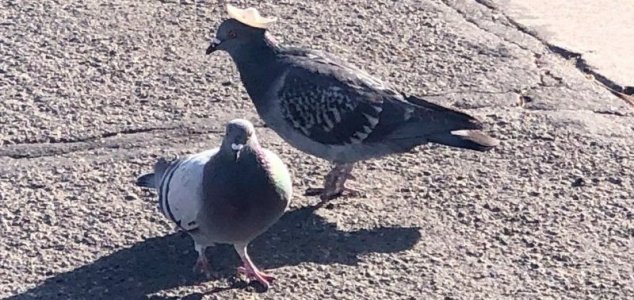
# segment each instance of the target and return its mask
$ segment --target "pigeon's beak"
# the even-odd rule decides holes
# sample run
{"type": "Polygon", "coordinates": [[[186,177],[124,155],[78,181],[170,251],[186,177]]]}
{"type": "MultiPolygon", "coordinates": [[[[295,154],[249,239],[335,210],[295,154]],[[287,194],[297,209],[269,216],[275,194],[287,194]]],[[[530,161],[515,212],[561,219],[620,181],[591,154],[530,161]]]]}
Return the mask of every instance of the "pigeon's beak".
{"type": "Polygon", "coordinates": [[[219,38],[214,38],[210,44],[206,51],[207,56],[208,55],[216,51],[218,46],[223,42],[218,39],[219,38]]]}
{"type": "Polygon", "coordinates": [[[244,146],[244,144],[237,144],[233,143],[232,142],[231,147],[234,152],[235,156],[235,160],[237,161],[239,159],[240,153],[244,146]]]}

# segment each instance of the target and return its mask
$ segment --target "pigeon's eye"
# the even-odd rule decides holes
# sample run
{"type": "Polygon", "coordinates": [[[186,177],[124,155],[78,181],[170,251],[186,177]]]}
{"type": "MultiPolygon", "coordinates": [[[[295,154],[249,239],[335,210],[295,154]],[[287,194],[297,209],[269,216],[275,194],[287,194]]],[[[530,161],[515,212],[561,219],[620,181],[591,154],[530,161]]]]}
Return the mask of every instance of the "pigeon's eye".
{"type": "Polygon", "coordinates": [[[230,38],[235,38],[237,35],[235,31],[230,31],[229,30],[228,35],[230,38]]]}

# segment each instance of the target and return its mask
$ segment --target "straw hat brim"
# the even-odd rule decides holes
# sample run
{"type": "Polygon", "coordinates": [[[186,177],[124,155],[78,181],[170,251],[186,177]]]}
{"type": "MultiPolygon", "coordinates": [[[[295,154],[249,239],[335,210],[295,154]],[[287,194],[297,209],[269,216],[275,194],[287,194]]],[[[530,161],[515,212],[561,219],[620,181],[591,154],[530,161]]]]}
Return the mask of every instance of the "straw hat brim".
{"type": "Polygon", "coordinates": [[[235,19],[240,22],[244,24],[252,27],[265,29],[269,27],[273,23],[277,21],[277,18],[273,17],[265,17],[261,16],[259,12],[256,8],[252,7],[247,8],[243,9],[227,4],[227,10],[229,17],[235,19]]]}

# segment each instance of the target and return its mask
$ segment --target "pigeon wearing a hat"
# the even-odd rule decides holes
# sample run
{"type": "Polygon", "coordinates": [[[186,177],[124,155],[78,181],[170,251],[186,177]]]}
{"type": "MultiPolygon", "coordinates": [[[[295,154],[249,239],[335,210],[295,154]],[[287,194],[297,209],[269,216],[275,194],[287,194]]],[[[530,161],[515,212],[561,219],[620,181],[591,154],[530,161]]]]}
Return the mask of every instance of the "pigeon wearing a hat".
{"type": "Polygon", "coordinates": [[[436,104],[398,90],[357,67],[330,54],[312,49],[284,47],[273,38],[267,30],[277,19],[262,16],[255,8],[242,9],[227,5],[229,17],[221,23],[206,53],[210,54],[220,50],[228,53],[236,65],[242,82],[259,115],[267,125],[287,142],[299,150],[334,163],[334,167],[325,179],[324,186],[320,191],[322,200],[327,200],[337,196],[346,190],[344,184],[351,175],[353,165],[357,162],[386,155],[406,152],[421,144],[434,143],[465,149],[484,151],[497,145],[499,141],[482,132],[483,126],[477,119],[463,112],[436,104]]]}

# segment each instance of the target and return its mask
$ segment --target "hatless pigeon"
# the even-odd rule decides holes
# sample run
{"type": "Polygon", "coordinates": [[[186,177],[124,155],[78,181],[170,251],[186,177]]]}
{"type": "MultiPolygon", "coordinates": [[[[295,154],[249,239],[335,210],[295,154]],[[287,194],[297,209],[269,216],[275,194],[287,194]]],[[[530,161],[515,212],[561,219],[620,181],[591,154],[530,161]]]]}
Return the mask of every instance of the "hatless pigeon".
{"type": "Polygon", "coordinates": [[[390,154],[407,152],[417,146],[430,142],[460,148],[484,151],[496,146],[499,141],[481,132],[482,124],[473,117],[465,113],[427,101],[419,97],[408,95],[392,87],[355,66],[326,52],[284,46],[278,43],[267,30],[277,19],[264,17],[254,8],[241,9],[228,4],[227,9],[230,18],[221,23],[206,53],[210,54],[218,50],[226,51],[237,66],[241,80],[259,115],[267,125],[292,146],[306,153],[334,162],[335,166],[326,177],[321,196],[322,201],[332,199],[347,190],[344,184],[349,177],[356,162],[390,154]]]}
{"type": "Polygon", "coordinates": [[[254,278],[267,288],[274,277],[257,269],[247,253],[248,244],[272,225],[280,218],[288,207],[292,196],[292,186],[291,177],[287,168],[280,158],[272,152],[261,147],[256,136],[254,127],[248,120],[236,119],[226,124],[226,133],[220,147],[195,154],[182,157],[169,162],[161,158],[156,162],[153,173],[145,174],[137,179],[137,186],[158,189],[159,208],[165,216],[193,238],[198,257],[194,269],[210,274],[208,263],[205,253],[206,248],[217,243],[233,244],[244,265],[237,270],[250,278],[254,278]]]}

